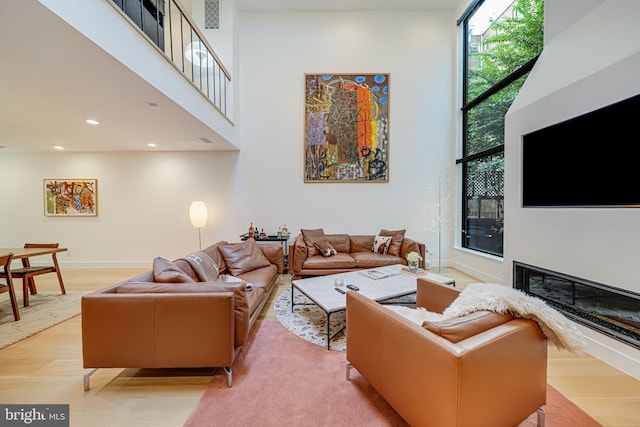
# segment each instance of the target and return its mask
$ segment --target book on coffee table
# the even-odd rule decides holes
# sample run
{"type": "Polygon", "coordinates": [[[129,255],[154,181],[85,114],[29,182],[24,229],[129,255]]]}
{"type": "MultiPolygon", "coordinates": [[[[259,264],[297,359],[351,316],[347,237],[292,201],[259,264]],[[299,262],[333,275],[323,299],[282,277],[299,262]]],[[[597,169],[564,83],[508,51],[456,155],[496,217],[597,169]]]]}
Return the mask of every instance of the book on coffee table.
{"type": "Polygon", "coordinates": [[[416,270],[413,270],[408,267],[404,266],[401,270],[403,273],[407,273],[415,275],[423,275],[427,273],[427,270],[420,268],[416,270]]]}
{"type": "Polygon", "coordinates": [[[391,274],[384,272],[376,270],[367,270],[359,272],[359,273],[364,276],[369,278],[375,280],[386,278],[390,276],[391,274]]]}

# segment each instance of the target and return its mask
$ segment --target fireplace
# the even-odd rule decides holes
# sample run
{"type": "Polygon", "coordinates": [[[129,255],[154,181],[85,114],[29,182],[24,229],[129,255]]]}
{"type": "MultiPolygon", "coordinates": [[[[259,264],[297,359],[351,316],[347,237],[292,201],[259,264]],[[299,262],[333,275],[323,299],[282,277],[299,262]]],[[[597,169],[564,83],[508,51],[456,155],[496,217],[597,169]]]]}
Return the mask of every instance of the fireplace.
{"type": "Polygon", "coordinates": [[[514,261],[514,287],[543,300],[573,320],[636,348],[640,349],[640,294],[622,289],[557,272],[552,271],[514,261]]]}

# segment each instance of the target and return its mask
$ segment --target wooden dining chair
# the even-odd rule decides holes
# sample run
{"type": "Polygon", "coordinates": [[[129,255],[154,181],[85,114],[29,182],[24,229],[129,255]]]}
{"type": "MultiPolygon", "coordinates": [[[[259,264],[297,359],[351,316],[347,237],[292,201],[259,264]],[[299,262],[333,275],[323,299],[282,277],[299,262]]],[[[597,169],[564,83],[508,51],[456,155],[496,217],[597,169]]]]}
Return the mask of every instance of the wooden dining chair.
{"type": "Polygon", "coordinates": [[[12,277],[10,269],[10,264],[14,255],[10,252],[8,255],[4,255],[0,256],[0,267],[3,267],[6,284],[0,284],[0,294],[8,292],[10,298],[13,311],[14,319],[16,321],[20,320],[20,318],[15,290],[13,284],[12,277]]]}
{"type": "MultiPolygon", "coordinates": [[[[23,284],[23,304],[25,308],[29,305],[29,294],[37,294],[37,289],[35,283],[34,277],[38,275],[55,272],[57,275],[62,294],[66,294],[66,292],[57,259],[56,253],[52,253],[53,266],[31,266],[30,262],[28,257],[22,259],[23,268],[15,269],[11,270],[12,278],[22,278],[23,284]]],[[[25,243],[24,248],[59,248],[59,243],[49,243],[45,244],[33,243],[25,243]]]]}

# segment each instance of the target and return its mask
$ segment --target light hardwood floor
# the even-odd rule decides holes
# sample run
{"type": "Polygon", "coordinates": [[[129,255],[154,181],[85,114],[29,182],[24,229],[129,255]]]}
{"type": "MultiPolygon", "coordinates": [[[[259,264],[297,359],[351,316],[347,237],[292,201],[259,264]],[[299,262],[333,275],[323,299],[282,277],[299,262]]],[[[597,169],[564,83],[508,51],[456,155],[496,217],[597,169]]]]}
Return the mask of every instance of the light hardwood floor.
{"type": "MultiPolygon", "coordinates": [[[[83,392],[82,375],[87,371],[82,368],[80,329],[80,315],[0,351],[0,404],[70,404],[71,426],[182,426],[200,398],[214,374],[221,375],[210,369],[194,370],[170,370],[100,369],[91,379],[92,389],[87,392],[83,392]]],[[[605,426],[618,427],[640,426],[640,381],[633,378],[590,356],[580,357],[550,349],[548,368],[548,382],[605,426]]],[[[65,285],[68,291],[88,291],[98,289],[135,275],[144,270],[128,269],[110,269],[106,270],[63,270],[65,285]]],[[[54,275],[45,275],[36,279],[40,291],[59,291],[54,275]]],[[[448,267],[445,274],[454,278],[459,288],[477,279],[448,267]]],[[[269,302],[262,313],[262,318],[276,319],[269,302]]],[[[287,287],[286,283],[274,291],[271,300],[287,287]]]]}

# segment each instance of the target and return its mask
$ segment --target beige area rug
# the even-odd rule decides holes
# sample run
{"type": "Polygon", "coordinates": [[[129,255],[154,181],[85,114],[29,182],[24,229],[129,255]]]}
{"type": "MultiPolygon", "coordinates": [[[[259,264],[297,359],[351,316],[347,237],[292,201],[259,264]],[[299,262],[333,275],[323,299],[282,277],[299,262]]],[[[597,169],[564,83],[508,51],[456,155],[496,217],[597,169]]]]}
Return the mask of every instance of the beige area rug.
{"type": "MultiPolygon", "coordinates": [[[[0,349],[33,335],[41,331],[73,317],[81,313],[81,297],[88,292],[68,292],[64,296],[58,292],[44,292],[40,291],[35,295],[30,296],[30,307],[19,307],[20,321],[14,321],[10,300],[7,293],[0,295],[0,349]]],[[[18,303],[22,304],[21,294],[18,294],[18,303]]]]}
{"type": "MultiPolygon", "coordinates": [[[[297,291],[294,294],[296,305],[293,312],[291,308],[291,289],[286,289],[275,299],[273,309],[277,319],[284,327],[297,336],[312,343],[326,348],[327,344],[326,317],[325,312],[297,291]]],[[[346,351],[346,336],[344,329],[346,324],[345,311],[340,311],[331,315],[331,322],[330,326],[332,335],[337,334],[331,341],[331,350],[346,351]]]]}
{"type": "MultiPolygon", "coordinates": [[[[295,304],[294,310],[291,309],[291,288],[281,292],[274,301],[273,309],[278,321],[293,334],[316,345],[327,348],[326,313],[298,291],[294,292],[295,304]]],[[[346,315],[344,310],[331,314],[330,319],[330,326],[331,334],[330,349],[345,352],[347,343],[345,330],[346,324],[346,315]]],[[[395,298],[389,301],[415,308],[415,294],[404,297],[395,298]]]]}

